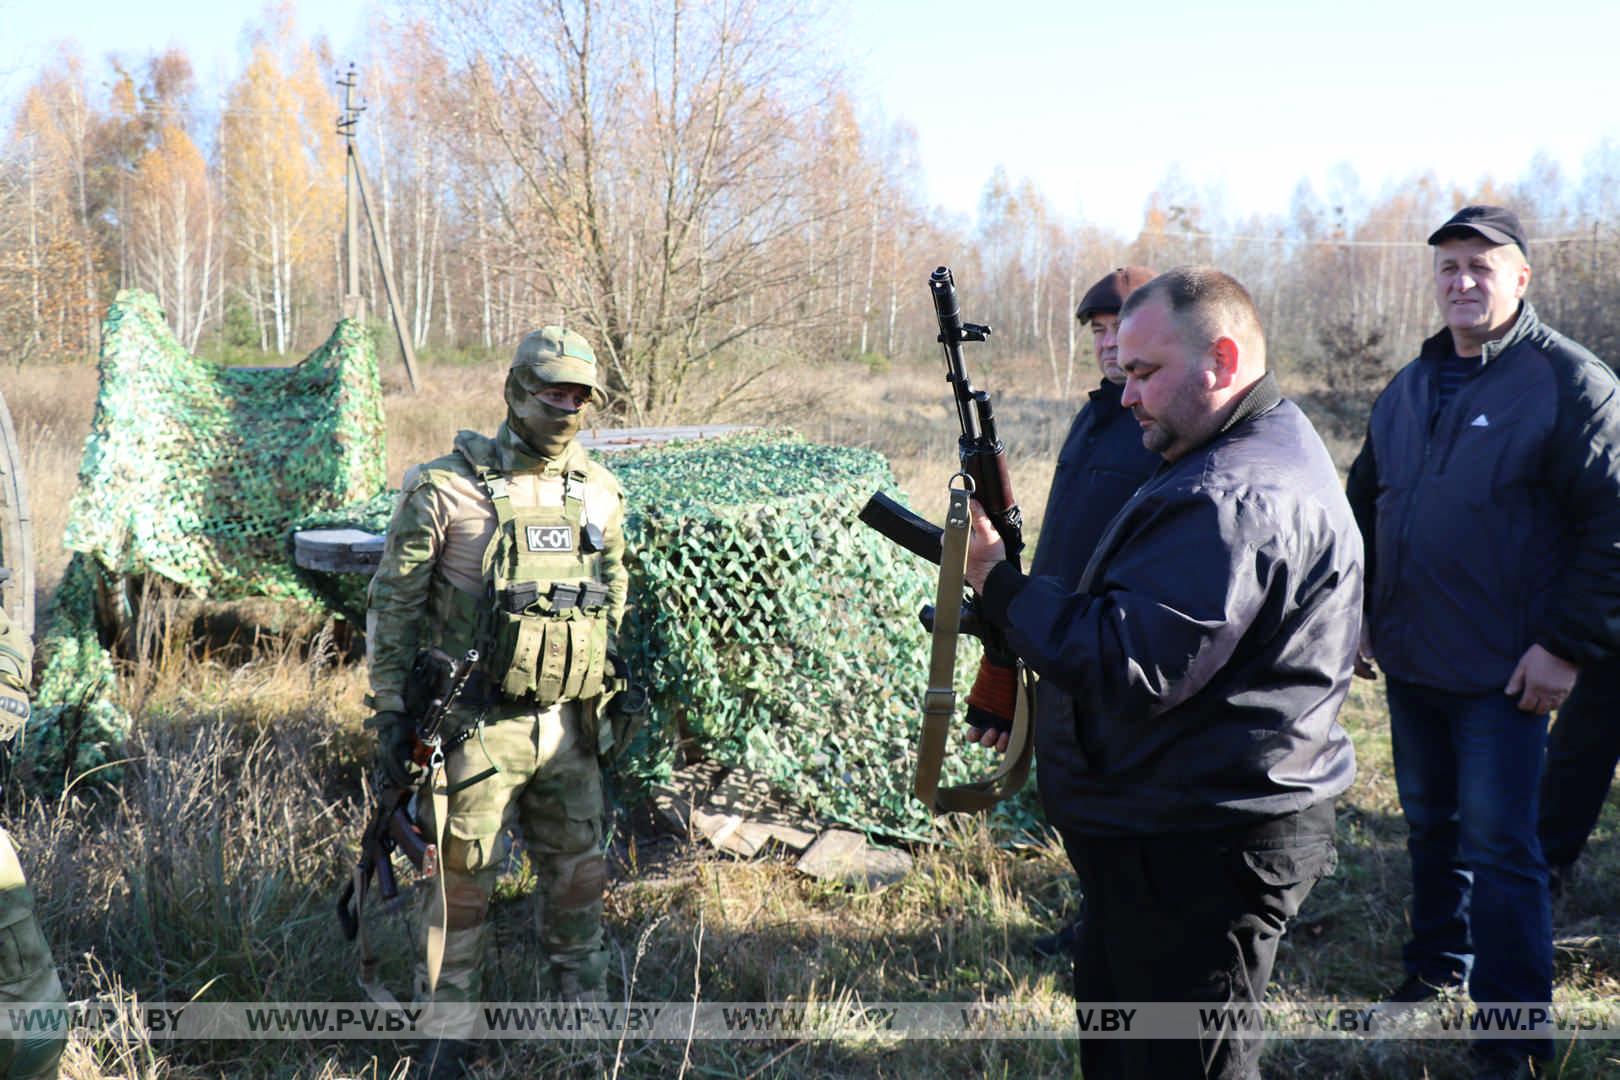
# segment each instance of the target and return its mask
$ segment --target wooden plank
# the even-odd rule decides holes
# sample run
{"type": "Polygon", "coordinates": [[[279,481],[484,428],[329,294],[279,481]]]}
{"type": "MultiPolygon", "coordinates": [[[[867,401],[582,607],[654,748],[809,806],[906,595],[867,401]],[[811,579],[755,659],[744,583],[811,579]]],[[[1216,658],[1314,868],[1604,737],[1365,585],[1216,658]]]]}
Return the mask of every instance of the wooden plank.
{"type": "Polygon", "coordinates": [[[815,878],[865,886],[876,889],[898,882],[910,872],[913,860],[907,852],[869,844],[864,835],[847,830],[831,829],[823,832],[798,861],[797,869],[815,878]]]}
{"type": "Polygon", "coordinates": [[[721,778],[723,767],[715,762],[704,760],[683,767],[675,771],[669,784],[655,787],[652,793],[652,806],[657,824],[677,835],[688,835],[692,828],[692,816],[694,809],[706,800],[721,778]]]}
{"type": "Polygon", "coordinates": [[[736,818],[745,839],[760,837],[754,848],[762,847],[765,839],[773,839],[793,851],[802,852],[814,841],[819,830],[819,823],[795,812],[778,795],[764,775],[742,767],[731,770],[701,808],[705,812],[725,818],[736,818]]]}
{"type": "Polygon", "coordinates": [[[11,571],[6,581],[0,583],[0,603],[9,618],[31,637],[34,629],[35,570],[31,512],[26,481],[22,467],[23,460],[4,395],[0,392],[0,565],[11,571]]]}

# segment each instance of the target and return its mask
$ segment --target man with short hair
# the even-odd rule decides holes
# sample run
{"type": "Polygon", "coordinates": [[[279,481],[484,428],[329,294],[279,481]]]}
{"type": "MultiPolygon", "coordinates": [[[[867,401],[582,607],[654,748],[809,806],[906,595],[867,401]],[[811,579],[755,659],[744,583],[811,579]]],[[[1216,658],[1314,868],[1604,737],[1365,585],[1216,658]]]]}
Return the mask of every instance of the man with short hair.
{"type": "MultiPolygon", "coordinates": [[[[1266,371],[1265,340],[1252,301],[1239,282],[1211,267],[1182,267],[1163,274],[1134,291],[1122,306],[1117,358],[1127,378],[1121,397],[1161,465],[1114,517],[1077,581],[1018,572],[983,514],[975,514],[966,575],[987,618],[1041,677],[1042,719],[1035,732],[1043,804],[1079,873],[1087,904],[1074,966],[1076,997],[1083,1002],[1196,1002],[1214,1005],[1256,1005],[1263,999],[1280,936],[1313,885],[1334,866],[1333,800],[1354,778],[1354,750],[1335,718],[1349,685],[1361,604],[1361,542],[1329,455],[1309,422],[1266,371]]],[[[1086,1077],[1256,1077],[1259,1041],[1205,1031],[1200,1038],[1081,1041],[1081,1064],[1086,1077]]]]}
{"type": "MultiPolygon", "coordinates": [[[[1077,306],[1076,319],[1091,330],[1101,380],[1074,418],[1059,455],[1047,498],[1042,526],[1031,566],[1031,575],[1053,575],[1072,589],[1111,519],[1160,463],[1157,455],[1143,446],[1139,426],[1120,402],[1126,377],[1119,365],[1117,341],[1120,308],[1134,290],[1151,279],[1155,273],[1144,266],[1126,266],[1110,271],[1088,289],[1077,306]]],[[[1079,924],[1077,920],[1056,933],[1037,938],[1032,948],[1038,957],[1071,956],[1079,924]]],[[[1048,701],[1057,709],[1068,709],[1070,703],[1055,694],[1036,696],[1036,725],[1046,723],[1048,701]]]]}
{"type": "MultiPolygon", "coordinates": [[[[1525,296],[1531,277],[1525,234],[1517,215],[1501,206],[1465,206],[1432,234],[1435,296],[1444,325],[1378,397],[1347,488],[1368,549],[1368,587],[1362,651],[1367,674],[1374,654],[1385,672],[1398,794],[1408,823],[1413,878],[1412,935],[1403,952],[1407,979],[1390,1000],[1412,1003],[1465,983],[1476,1002],[1550,1002],[1553,960],[1546,866],[1537,836],[1537,794],[1546,748],[1548,712],[1564,703],[1581,668],[1612,649],[1620,603],[1620,384],[1590,352],[1540,322],[1525,296]]],[[[1540,1034],[1477,1044],[1479,1076],[1528,1076],[1529,1059],[1551,1053],[1551,1039],[1540,1034]]]]}
{"type": "MultiPolygon", "coordinates": [[[[614,645],[627,594],[622,488],[576,441],[587,403],[605,401],[593,351],[582,336],[552,325],[527,335],[517,349],[504,386],[508,416],[493,438],[461,431],[452,453],[408,471],[368,599],[369,663],[379,768],[396,787],[420,787],[421,827],[430,837],[442,832],[442,890],[422,890],[416,1000],[464,1006],[481,1000],[483,952],[491,893],[508,852],[506,826],[519,825],[538,881],[539,939],[547,961],[536,982],[546,994],[571,999],[601,994],[608,960],[602,929],[604,803],[598,753],[608,748],[606,696],[622,675],[614,645]],[[447,725],[442,777],[423,776],[412,703],[440,696],[447,678],[431,675],[475,649],[479,659],[447,725]],[[445,821],[434,821],[435,790],[447,793],[445,821]]],[[[452,1010],[465,1022],[423,1048],[425,1071],[432,1078],[460,1076],[468,1052],[472,1009],[452,1010]]]]}

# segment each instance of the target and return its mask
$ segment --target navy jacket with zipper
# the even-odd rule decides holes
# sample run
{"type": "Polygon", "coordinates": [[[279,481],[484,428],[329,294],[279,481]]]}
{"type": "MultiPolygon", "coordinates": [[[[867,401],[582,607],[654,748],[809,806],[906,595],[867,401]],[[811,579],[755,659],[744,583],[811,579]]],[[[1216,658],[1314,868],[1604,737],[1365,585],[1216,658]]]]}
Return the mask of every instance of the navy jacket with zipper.
{"type": "Polygon", "coordinates": [[[1577,665],[1595,661],[1614,649],[1620,624],[1620,385],[1612,371],[1585,349],[1543,324],[1526,301],[1507,336],[1486,344],[1480,362],[1442,409],[1437,402],[1438,365],[1453,350],[1449,328],[1425,341],[1418,358],[1398,373],[1374,404],[1366,441],[1351,470],[1347,490],[1367,549],[1367,610],[1376,660],[1390,678],[1465,695],[1502,691],[1521,657],[1533,643],[1577,665]]]}
{"type": "Polygon", "coordinates": [[[1061,450],[1047,498],[1039,541],[1031,566],[1031,574],[1056,576],[1072,588],[1113,517],[1143,482],[1156,470],[1162,459],[1143,445],[1141,428],[1130,411],[1122,406],[1123,386],[1105,380],[1089,394],[1088,404],[1075,416],[1061,450]]]}
{"type": "Polygon", "coordinates": [[[1006,561],[992,569],[981,595],[981,609],[1041,677],[1036,742],[1040,792],[1048,819],[1068,836],[1119,836],[1197,831],[1258,822],[1314,805],[1344,791],[1354,776],[1354,751],[1335,718],[1350,681],[1361,603],[1361,542],[1332,462],[1310,423],[1267,375],[1249,391],[1219,434],[1177,461],[1161,465],[1116,514],[1075,584],[1057,575],[1025,576],[1006,561]]]}

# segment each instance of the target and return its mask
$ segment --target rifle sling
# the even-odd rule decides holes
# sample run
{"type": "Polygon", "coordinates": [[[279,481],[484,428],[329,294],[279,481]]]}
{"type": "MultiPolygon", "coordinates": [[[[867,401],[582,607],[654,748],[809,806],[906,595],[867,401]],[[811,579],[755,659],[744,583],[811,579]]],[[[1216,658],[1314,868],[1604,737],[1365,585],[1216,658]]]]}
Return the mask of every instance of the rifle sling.
{"type": "Polygon", "coordinates": [[[426,940],[425,961],[428,993],[430,997],[436,990],[446,950],[448,910],[444,866],[444,836],[448,814],[449,794],[442,750],[436,753],[429,777],[429,786],[434,826],[434,851],[441,864],[435,867],[434,879],[437,892],[438,920],[426,928],[426,940]]]}
{"type": "Polygon", "coordinates": [[[916,796],[935,814],[958,811],[981,812],[1016,793],[1027,779],[1033,744],[1030,727],[1030,706],[1035,679],[1029,668],[1019,664],[1015,712],[1008,748],[998,769],[985,779],[941,789],[939,785],[949,728],[955,717],[954,674],[970,526],[969,491],[952,486],[946,520],[932,634],[928,689],[923,702],[924,719],[920,738],[914,789],[916,796]]]}

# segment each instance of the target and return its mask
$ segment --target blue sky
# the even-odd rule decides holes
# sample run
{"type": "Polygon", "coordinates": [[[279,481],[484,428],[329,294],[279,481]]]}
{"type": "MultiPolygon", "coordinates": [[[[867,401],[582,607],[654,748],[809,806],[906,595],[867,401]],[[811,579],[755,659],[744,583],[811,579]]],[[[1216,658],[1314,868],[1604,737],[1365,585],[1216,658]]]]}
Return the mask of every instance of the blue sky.
{"type": "MultiPolygon", "coordinates": [[[[105,69],[99,60],[110,51],[126,54],[137,62],[174,44],[186,48],[202,85],[221,89],[242,67],[248,54],[243,30],[266,10],[266,4],[239,0],[150,0],[144,3],[127,0],[0,0],[0,100],[9,105],[51,55],[58,40],[73,39],[95,75],[105,69]]],[[[341,59],[364,42],[366,0],[291,0],[298,26],[308,35],[324,33],[341,59]]]]}
{"type": "Polygon", "coordinates": [[[889,113],[916,126],[930,193],[945,206],[970,210],[997,162],[1014,177],[1031,176],[1060,211],[1134,233],[1146,194],[1175,165],[1195,187],[1219,186],[1231,211],[1285,211],[1297,180],[1306,176],[1326,195],[1335,165],[1348,161],[1374,195],[1385,182],[1431,170],[1443,180],[1471,182],[1487,173],[1516,179],[1540,149],[1573,171],[1604,135],[1620,139],[1620,66],[1613,47],[1620,34],[1620,3],[1358,1],[1347,3],[1158,0],[1152,3],[889,0],[850,4],[849,60],[889,113]]]}
{"type": "MultiPolygon", "coordinates": [[[[1593,2],[1523,4],[1489,0],[1445,4],[1369,0],[1340,4],[1246,0],[1107,5],[1057,0],[830,0],[828,47],[842,56],[866,106],[916,128],[928,197],[946,209],[970,215],[994,166],[1035,181],[1058,212],[1132,233],[1139,224],[1145,195],[1174,167],[1197,190],[1219,190],[1230,212],[1283,212],[1302,176],[1328,196],[1340,163],[1349,163],[1370,195],[1388,182],[1426,171],[1465,185],[1488,173],[1505,180],[1519,177],[1539,150],[1573,174],[1603,137],[1620,140],[1620,66],[1613,53],[1620,36],[1620,4],[1593,2]]],[[[174,42],[186,46],[204,80],[226,78],[240,66],[242,30],[263,6],[234,0],[168,0],[144,5],[117,0],[0,0],[0,101],[10,101],[57,38],[76,37],[89,59],[120,47],[138,57],[174,42]]],[[[327,35],[339,58],[363,54],[365,0],[293,0],[302,29],[327,35]]]]}

